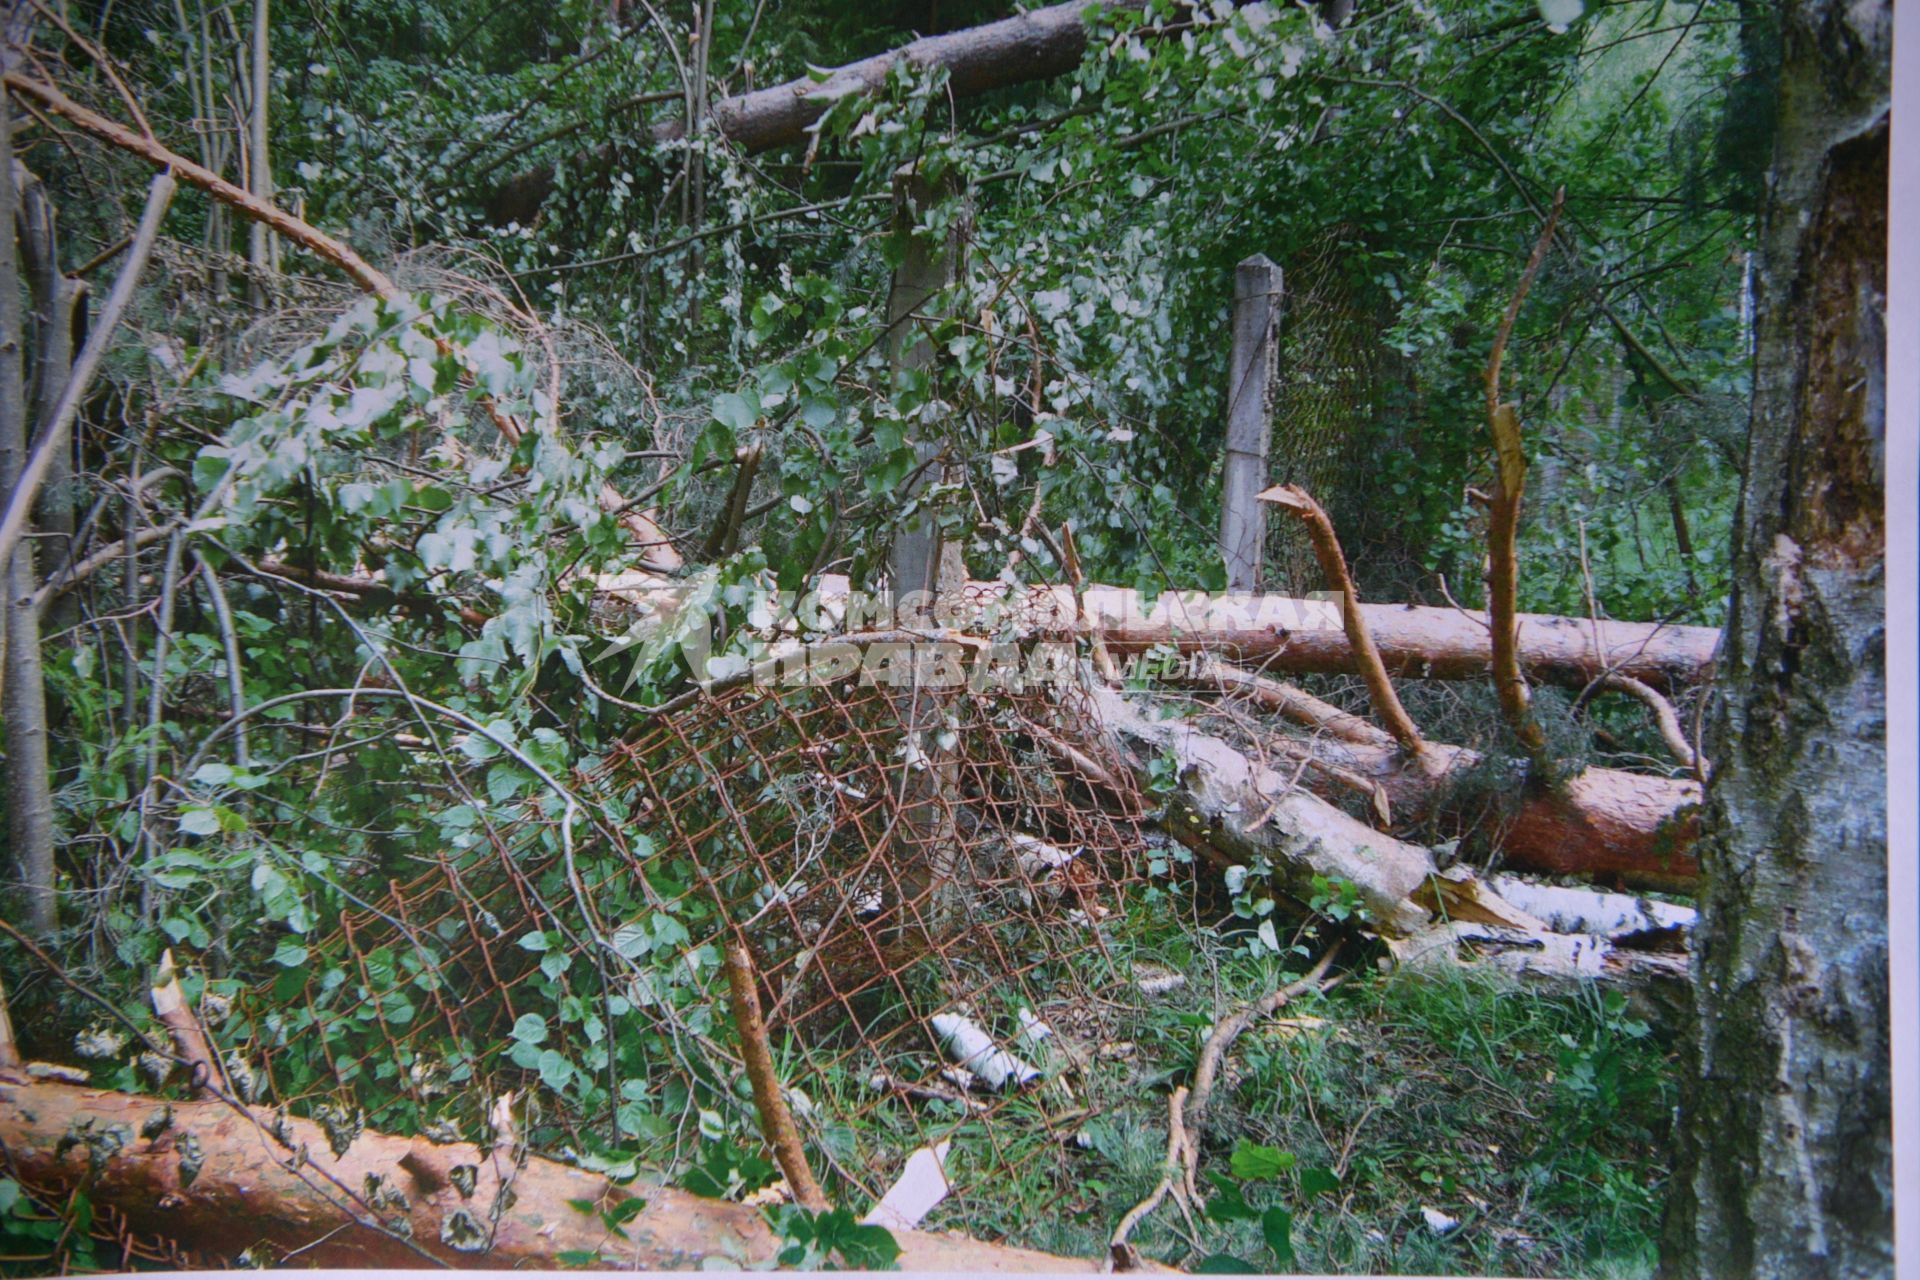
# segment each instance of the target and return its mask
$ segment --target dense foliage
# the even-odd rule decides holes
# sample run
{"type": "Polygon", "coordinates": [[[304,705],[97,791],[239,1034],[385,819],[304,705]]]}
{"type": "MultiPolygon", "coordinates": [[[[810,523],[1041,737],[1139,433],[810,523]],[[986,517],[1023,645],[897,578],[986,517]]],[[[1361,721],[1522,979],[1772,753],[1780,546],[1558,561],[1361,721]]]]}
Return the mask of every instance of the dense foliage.
{"type": "MultiPolygon", "coordinates": [[[[640,552],[596,498],[604,481],[654,507],[732,623],[722,643],[753,653],[741,584],[875,571],[902,522],[932,510],[978,576],[1058,577],[1057,544],[1035,533],[1070,523],[1089,578],[1149,590],[1213,586],[1231,267],[1264,252],[1290,274],[1276,462],[1329,505],[1367,596],[1477,604],[1485,517],[1470,495],[1492,473],[1482,379],[1497,324],[1557,189],[1568,213],[1507,353],[1534,463],[1521,546],[1523,608],[1582,616],[1719,622],[1751,343],[1746,286],[1770,32],[1733,0],[1415,0],[1355,7],[1169,3],[1106,12],[1073,75],[967,98],[930,70],[898,68],[881,96],[839,100],[804,145],[749,157],[712,132],[657,142],[651,126],[683,117],[697,79],[715,99],[1002,15],[995,4],[708,3],[704,37],[686,4],[284,0],[271,11],[271,164],[278,202],[389,268],[412,302],[373,302],[288,243],[269,277],[244,260],[245,228],[196,191],[185,191],[79,432],[80,476],[63,495],[95,542],[151,530],[134,571],[108,563],[47,612],[63,912],[51,950],[134,1022],[150,1023],[141,976],[177,946],[230,1011],[223,1044],[299,1044],[309,1001],[351,1006],[372,979],[357,963],[418,971],[417,1002],[433,998],[431,949],[357,957],[334,932],[342,914],[436,859],[548,852],[592,868],[621,840],[646,841],[617,795],[579,793],[635,714],[686,686],[673,633],[634,640],[593,601],[593,575],[634,569],[640,552]],[[915,241],[964,246],[922,369],[888,365],[888,275],[915,241]],[[695,558],[723,511],[736,449],[766,451],[747,526],[695,558]],[[502,187],[529,171],[551,176],[539,209],[500,223],[502,187]],[[940,481],[899,502],[926,434],[950,446],[940,481]],[[915,218],[896,216],[894,190],[909,167],[937,194],[915,218]],[[372,570],[386,589],[355,600],[326,579],[372,570]],[[500,411],[528,424],[512,447],[493,428],[500,411]],[[380,713],[348,722],[357,689],[380,713]]],[[[742,1191],[739,1116],[649,1077],[674,1045],[617,1042],[601,988],[554,956],[510,1045],[442,1045],[435,1064],[457,1089],[481,1054],[507,1058],[550,1100],[542,1141],[618,1168],[632,1149],[697,1125],[713,1190],[742,1191]]],[[[238,177],[246,93],[244,16],[197,0],[121,0],[38,30],[36,49],[75,97],[121,119],[133,100],[164,144],[238,177]]],[[[75,134],[23,120],[15,147],[56,200],[69,270],[105,254],[136,220],[147,174],[75,134]]],[[[336,1044],[274,1063],[294,1097],[348,1079],[373,1125],[412,1133],[445,1118],[394,1082],[425,1067],[376,1055],[381,1029],[415,1016],[409,998],[385,998],[336,1044]]],[[[725,1019],[682,921],[663,911],[620,946],[700,1036],[725,1019]]],[[[24,1035],[46,1052],[103,1026],[8,953],[6,976],[24,1035]]],[[[1591,1080],[1566,1107],[1579,1134],[1626,1106],[1639,1148],[1649,1094],[1591,1080]]],[[[1587,1169],[1637,1234],[1651,1230],[1652,1191],[1587,1169]]],[[[1616,1009],[1591,1032],[1558,1034],[1588,1073],[1623,1041],[1616,1009]]],[[[124,1036],[103,1054],[102,1085],[145,1087],[124,1036]]],[[[1346,1227],[1315,1234],[1334,1260],[1386,1254],[1346,1227]]],[[[1418,1254],[1421,1265],[1537,1265],[1524,1257],[1418,1254]]],[[[1554,1265],[1586,1265],[1570,1240],[1554,1265]]]]}

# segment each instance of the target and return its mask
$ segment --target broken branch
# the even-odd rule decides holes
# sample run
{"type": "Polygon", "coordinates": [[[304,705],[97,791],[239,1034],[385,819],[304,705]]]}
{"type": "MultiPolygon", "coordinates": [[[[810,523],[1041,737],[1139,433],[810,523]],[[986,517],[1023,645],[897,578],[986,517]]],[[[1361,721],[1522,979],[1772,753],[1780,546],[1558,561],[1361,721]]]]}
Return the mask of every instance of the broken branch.
{"type": "Polygon", "coordinates": [[[1258,498],[1282,506],[1295,514],[1306,527],[1324,576],[1341,597],[1343,627],[1375,710],[1397,743],[1411,756],[1420,756],[1425,746],[1418,730],[1402,705],[1360,611],[1357,593],[1330,519],[1314,498],[1298,485],[1282,485],[1263,491],[1258,498]]]}

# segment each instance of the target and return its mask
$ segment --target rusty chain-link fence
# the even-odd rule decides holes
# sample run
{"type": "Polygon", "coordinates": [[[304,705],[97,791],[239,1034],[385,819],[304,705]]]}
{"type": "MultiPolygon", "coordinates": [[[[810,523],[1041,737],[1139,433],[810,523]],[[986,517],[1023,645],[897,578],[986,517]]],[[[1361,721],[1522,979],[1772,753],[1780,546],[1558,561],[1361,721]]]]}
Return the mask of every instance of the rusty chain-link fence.
{"type": "Polygon", "coordinates": [[[916,1148],[943,1146],[951,1195],[934,1218],[993,1234],[1019,1234],[1035,1194],[1074,1197],[1075,1136],[1100,1092],[1127,1086],[1103,1068],[1131,1055],[1140,979],[1115,937],[1152,854],[1127,768],[1086,736],[1074,687],[942,695],[924,733],[903,733],[899,692],[851,682],[794,688],[740,687],[660,719],[572,779],[575,796],[607,817],[596,838],[565,839],[563,796],[477,808],[471,828],[429,868],[358,900],[336,929],[234,1012],[251,1033],[229,1055],[255,1097],[316,1118],[347,1142],[360,1127],[486,1142],[510,1127],[539,1150],[665,1179],[707,1194],[750,1195],[778,1176],[763,1150],[728,1004],[721,948],[739,936],[753,953],[776,1066],[817,1174],[835,1201],[859,1207],[884,1194],[916,1148]]]}

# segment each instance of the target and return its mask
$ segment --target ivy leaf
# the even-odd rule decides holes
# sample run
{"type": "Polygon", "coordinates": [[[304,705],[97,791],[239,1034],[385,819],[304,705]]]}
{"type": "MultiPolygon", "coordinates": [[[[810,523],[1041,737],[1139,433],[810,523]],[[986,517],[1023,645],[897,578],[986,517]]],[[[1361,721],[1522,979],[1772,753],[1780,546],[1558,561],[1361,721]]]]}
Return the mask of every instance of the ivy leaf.
{"type": "Polygon", "coordinates": [[[539,1045],[545,1041],[548,1034],[548,1027],[544,1018],[536,1014],[528,1013],[520,1016],[512,1028],[512,1038],[519,1042],[531,1045],[539,1045]]]}
{"type": "Polygon", "coordinates": [[[538,1060],[538,1071],[543,1084],[556,1091],[564,1090],[573,1078],[575,1070],[571,1063],[557,1050],[549,1049],[542,1052],[538,1060]]]}

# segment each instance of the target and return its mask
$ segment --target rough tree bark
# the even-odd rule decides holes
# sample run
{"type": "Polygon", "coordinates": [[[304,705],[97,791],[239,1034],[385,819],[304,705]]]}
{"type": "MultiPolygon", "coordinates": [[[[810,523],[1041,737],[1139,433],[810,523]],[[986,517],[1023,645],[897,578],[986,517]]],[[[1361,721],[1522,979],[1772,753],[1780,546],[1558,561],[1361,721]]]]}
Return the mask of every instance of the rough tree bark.
{"type": "Polygon", "coordinates": [[[1665,1235],[1664,1274],[1675,1277],[1869,1277],[1893,1273],[1884,634],[1884,363],[1892,7],[1887,1],[1792,0],[1781,8],[1784,46],[1777,102],[1775,158],[1757,282],[1759,321],[1745,486],[1735,532],[1734,583],[1701,851],[1706,885],[1694,948],[1698,1024],[1679,1123],[1679,1160],[1665,1235]]]}

